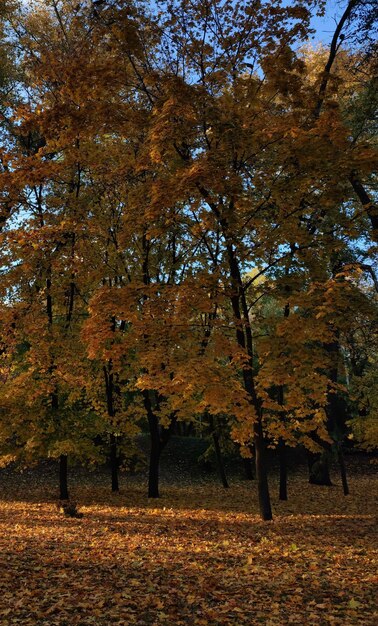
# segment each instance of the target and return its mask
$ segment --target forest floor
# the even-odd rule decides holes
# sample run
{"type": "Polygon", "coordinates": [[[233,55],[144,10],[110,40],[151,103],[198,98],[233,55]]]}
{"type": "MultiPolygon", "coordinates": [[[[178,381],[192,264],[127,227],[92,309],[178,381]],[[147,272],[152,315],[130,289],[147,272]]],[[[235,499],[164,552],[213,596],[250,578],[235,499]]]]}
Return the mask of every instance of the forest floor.
{"type": "Polygon", "coordinates": [[[179,484],[164,479],[161,499],[151,501],[146,498],[144,481],[139,477],[122,479],[122,490],[117,496],[109,493],[107,472],[76,470],[71,476],[72,494],[83,514],[81,519],[65,517],[56,507],[55,469],[47,466],[21,474],[7,470],[0,471],[0,626],[90,626],[140,625],[174,626],[327,625],[376,625],[377,573],[376,509],[377,481],[370,466],[357,464],[349,476],[351,495],[344,497],[338,479],[333,487],[309,486],[303,470],[290,477],[288,503],[277,500],[277,479],[273,474],[271,481],[274,521],[266,524],[259,520],[255,483],[234,479],[230,489],[225,490],[212,478],[179,484]]]}

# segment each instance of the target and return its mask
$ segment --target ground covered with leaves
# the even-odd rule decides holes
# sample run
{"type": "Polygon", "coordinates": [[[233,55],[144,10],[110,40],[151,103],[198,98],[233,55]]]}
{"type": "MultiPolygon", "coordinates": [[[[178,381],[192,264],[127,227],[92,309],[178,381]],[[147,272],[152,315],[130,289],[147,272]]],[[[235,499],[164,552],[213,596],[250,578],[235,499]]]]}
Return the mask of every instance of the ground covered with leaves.
{"type": "Polygon", "coordinates": [[[127,481],[120,495],[110,495],[105,474],[77,476],[73,491],[83,515],[81,519],[69,518],[57,509],[52,475],[29,472],[22,474],[6,471],[0,477],[0,622],[2,626],[21,624],[25,626],[124,625],[207,626],[263,624],[277,626],[296,624],[374,625],[378,623],[376,608],[377,544],[374,540],[376,480],[370,471],[366,476],[358,472],[350,478],[351,496],[343,497],[340,484],[330,488],[309,486],[303,473],[290,479],[290,500],[284,504],[276,499],[277,481],[271,479],[275,520],[269,524],[261,522],[257,513],[256,486],[251,482],[234,482],[228,491],[209,480],[180,487],[165,483],[160,501],[147,501],[145,487],[139,480],[127,481]]]}

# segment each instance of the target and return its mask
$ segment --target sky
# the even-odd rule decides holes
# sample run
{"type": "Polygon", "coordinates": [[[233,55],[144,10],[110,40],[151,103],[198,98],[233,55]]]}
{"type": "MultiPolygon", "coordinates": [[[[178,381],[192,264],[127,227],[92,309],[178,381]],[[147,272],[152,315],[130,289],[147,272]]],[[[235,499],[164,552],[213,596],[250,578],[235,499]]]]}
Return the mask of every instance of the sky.
{"type": "Polygon", "coordinates": [[[312,26],[316,31],[313,40],[316,41],[320,41],[324,43],[330,43],[335,29],[336,23],[339,20],[347,5],[347,0],[327,0],[325,16],[321,18],[319,17],[314,17],[312,21],[312,26]]]}
{"type": "MultiPolygon", "coordinates": [[[[324,17],[313,17],[311,24],[315,31],[311,41],[315,42],[318,41],[328,45],[332,38],[336,25],[345,9],[348,3],[348,0],[326,0],[326,8],[324,17]]],[[[21,0],[22,3],[26,5],[31,4],[31,0],[21,0]]],[[[149,0],[151,4],[155,4],[155,0],[149,0]]],[[[291,3],[291,0],[283,0],[287,3],[291,3]]]]}

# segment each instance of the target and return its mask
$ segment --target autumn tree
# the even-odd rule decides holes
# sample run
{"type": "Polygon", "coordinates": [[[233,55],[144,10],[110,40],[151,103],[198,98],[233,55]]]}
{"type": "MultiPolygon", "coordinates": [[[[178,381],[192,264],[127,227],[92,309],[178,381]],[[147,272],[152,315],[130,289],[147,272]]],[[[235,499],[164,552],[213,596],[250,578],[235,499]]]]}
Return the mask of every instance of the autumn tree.
{"type": "MultiPolygon", "coordinates": [[[[254,414],[255,445],[261,504],[264,518],[271,517],[265,471],[263,465],[263,403],[256,390],[255,381],[254,343],[250,320],[251,304],[248,292],[254,281],[243,282],[243,268],[248,264],[263,266],[266,273],[271,266],[282,265],[289,256],[301,257],[302,251],[326,244],[328,233],[323,227],[317,234],[303,225],[319,218],[319,203],[330,213],[330,220],[344,228],[348,217],[339,211],[346,194],[347,177],[358,154],[349,152],[350,162],[345,166],[344,153],[348,146],[345,126],[333,101],[325,103],[325,86],[321,87],[322,112],[319,108],[319,87],[305,84],[306,67],[290,47],[289,43],[305,35],[303,21],[298,25],[290,24],[284,38],[278,31],[279,17],[283,20],[306,15],[304,8],[297,7],[271,13],[272,23],[265,12],[261,22],[254,22],[255,33],[264,27],[270,36],[265,39],[263,34],[251,43],[251,30],[245,26],[252,17],[238,13],[237,27],[235,15],[228,5],[210,3],[205,6],[188,6],[184,3],[172,12],[166,25],[166,74],[155,101],[155,129],[151,136],[151,153],[157,163],[172,163],[172,171],[187,198],[195,208],[204,232],[219,229],[221,233],[223,284],[227,286],[236,329],[236,342],[247,358],[242,370],[245,388],[254,414]],[[263,80],[252,70],[258,67],[264,72],[263,80]],[[218,28],[223,19],[228,29],[218,28]],[[246,29],[241,32],[237,29],[241,22],[246,29]]],[[[145,81],[139,84],[144,90],[145,81]]]]}
{"type": "MultiPolygon", "coordinates": [[[[54,68],[45,60],[58,50],[59,35],[53,29],[49,7],[44,7],[39,13],[37,22],[33,13],[24,15],[22,9],[10,19],[9,34],[23,47],[19,62],[20,87],[18,100],[14,104],[13,116],[4,117],[8,136],[5,148],[7,168],[1,182],[12,190],[13,220],[3,237],[2,246],[8,269],[4,274],[2,287],[6,302],[5,309],[14,308],[17,321],[15,331],[19,338],[14,355],[14,369],[8,379],[9,388],[4,391],[8,400],[9,416],[23,405],[30,408],[30,419],[15,420],[15,436],[19,437],[21,454],[31,449],[31,455],[25,454],[26,461],[45,456],[60,457],[60,497],[68,498],[67,475],[67,454],[85,458],[98,456],[92,441],[99,428],[99,420],[90,408],[88,399],[83,396],[85,360],[77,331],[86,307],[85,299],[87,270],[83,271],[82,245],[85,238],[83,226],[83,207],[87,206],[86,184],[79,156],[80,138],[74,128],[72,136],[65,125],[61,144],[50,119],[49,103],[57,101],[57,85],[54,81],[54,68]],[[18,380],[18,394],[11,394],[11,388],[18,380]],[[18,365],[20,345],[23,362],[18,365]],[[42,73],[48,67],[50,74],[42,73]]],[[[5,325],[2,330],[7,345],[7,329],[5,325]]],[[[73,50],[64,47],[66,58],[73,50]]]]}
{"type": "MultiPolygon", "coordinates": [[[[360,2],[348,2],[328,52],[303,52],[312,12],[323,6],[316,2],[248,2],[238,6],[225,0],[161,2],[154,8],[122,1],[87,4],[50,0],[29,11],[23,7],[12,20],[13,36],[21,49],[24,86],[9,122],[13,138],[6,147],[7,168],[3,170],[2,189],[19,203],[21,223],[13,225],[3,243],[9,266],[4,285],[7,298],[12,291],[14,308],[28,306],[46,333],[39,347],[31,331],[27,354],[41,366],[47,358],[48,397],[57,414],[65,402],[65,376],[72,373],[73,394],[84,388],[94,400],[111,437],[115,488],[118,433],[134,433],[143,410],[147,417],[151,438],[149,496],[158,497],[158,462],[175,423],[206,415],[210,425],[227,416],[229,433],[248,456],[253,445],[262,519],[272,519],[264,449],[267,440],[283,445],[332,446],[330,418],[332,400],[339,387],[339,364],[343,333],[349,332],[348,306],[363,297],[355,282],[356,264],[344,261],[362,236],[371,242],[375,237],[375,209],[368,191],[376,156],[371,121],[371,86],[353,81],[344,89],[341,79],[346,66],[340,59],[343,28],[348,26],[360,2]],[[367,101],[362,127],[352,103],[356,93],[367,101]],[[137,414],[134,421],[124,401],[128,393],[137,414]],[[19,274],[26,263],[27,281],[19,274]],[[96,386],[102,376],[100,401],[96,386]],[[93,363],[86,363],[85,350],[93,363]]],[[[28,342],[28,327],[24,324],[23,336],[28,342]]],[[[344,59],[358,58],[345,52],[344,59]]]]}

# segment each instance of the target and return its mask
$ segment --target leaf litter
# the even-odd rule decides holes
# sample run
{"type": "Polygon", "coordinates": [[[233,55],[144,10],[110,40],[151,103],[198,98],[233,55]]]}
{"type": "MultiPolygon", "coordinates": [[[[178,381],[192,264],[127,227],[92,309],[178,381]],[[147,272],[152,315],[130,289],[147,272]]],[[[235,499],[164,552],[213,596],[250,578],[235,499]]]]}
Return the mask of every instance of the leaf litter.
{"type": "Polygon", "coordinates": [[[78,484],[73,491],[84,518],[68,518],[58,510],[51,487],[38,478],[26,487],[26,482],[17,483],[19,475],[9,473],[3,477],[0,493],[0,626],[90,626],[124,625],[153,626],[240,626],[254,624],[277,626],[288,624],[375,625],[378,620],[376,609],[377,551],[374,501],[376,482],[373,476],[356,476],[350,479],[352,495],[345,499],[339,487],[323,488],[307,485],[304,476],[296,476],[290,482],[290,501],[274,501],[275,517],[269,524],[260,521],[254,483],[237,482],[226,492],[212,482],[181,487],[165,484],[161,500],[146,500],[144,486],[134,482],[117,495],[109,494],[105,476],[93,485],[78,484]]]}

